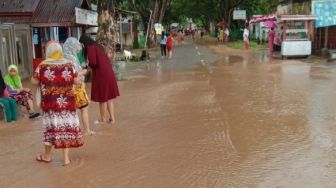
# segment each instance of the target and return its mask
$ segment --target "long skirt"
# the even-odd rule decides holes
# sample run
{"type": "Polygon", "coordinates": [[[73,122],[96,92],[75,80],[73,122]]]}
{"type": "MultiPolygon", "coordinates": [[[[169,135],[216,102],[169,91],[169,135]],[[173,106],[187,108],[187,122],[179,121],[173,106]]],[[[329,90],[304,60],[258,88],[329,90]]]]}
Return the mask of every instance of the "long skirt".
{"type": "Polygon", "coordinates": [[[44,138],[44,144],[49,146],[53,146],[57,149],[68,148],[74,148],[82,146],[84,142],[83,143],[80,127],[79,119],[75,111],[72,112],[67,110],[60,112],[53,111],[49,110],[50,111],[44,111],[43,116],[44,138]]]}
{"type": "Polygon", "coordinates": [[[16,94],[11,95],[10,97],[14,99],[17,103],[23,106],[25,106],[28,111],[30,110],[30,107],[28,102],[29,100],[33,100],[32,93],[30,92],[22,91],[16,94]]]}

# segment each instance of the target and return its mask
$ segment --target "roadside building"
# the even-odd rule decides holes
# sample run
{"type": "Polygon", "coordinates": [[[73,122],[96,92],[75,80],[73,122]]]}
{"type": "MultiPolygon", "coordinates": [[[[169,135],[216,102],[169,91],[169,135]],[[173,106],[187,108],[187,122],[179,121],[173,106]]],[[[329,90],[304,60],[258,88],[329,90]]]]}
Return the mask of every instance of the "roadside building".
{"type": "Polygon", "coordinates": [[[277,10],[277,14],[283,15],[285,14],[300,15],[304,14],[308,15],[310,14],[316,16],[316,20],[314,23],[313,30],[314,30],[312,38],[313,42],[313,50],[314,54],[323,55],[329,52],[336,50],[336,1],[334,0],[286,0],[278,4],[277,10]]]}
{"type": "Polygon", "coordinates": [[[16,64],[19,66],[22,77],[28,77],[31,75],[33,68],[33,62],[37,64],[45,57],[45,45],[50,40],[57,40],[62,43],[70,36],[79,37],[88,26],[97,26],[97,13],[92,11],[88,0],[58,0],[54,1],[48,0],[2,0],[0,4],[0,56],[1,61],[0,68],[5,70],[9,64],[16,64]]]}

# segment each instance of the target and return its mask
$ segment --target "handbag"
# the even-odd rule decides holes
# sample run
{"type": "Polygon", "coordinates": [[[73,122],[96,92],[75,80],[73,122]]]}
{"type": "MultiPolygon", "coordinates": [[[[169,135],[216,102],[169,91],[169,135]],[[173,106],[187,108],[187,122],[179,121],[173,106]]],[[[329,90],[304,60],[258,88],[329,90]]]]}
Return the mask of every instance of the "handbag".
{"type": "Polygon", "coordinates": [[[85,85],[83,84],[79,84],[81,85],[75,85],[73,90],[75,99],[75,103],[77,108],[80,109],[87,107],[89,104],[89,99],[86,92],[85,85]]]}

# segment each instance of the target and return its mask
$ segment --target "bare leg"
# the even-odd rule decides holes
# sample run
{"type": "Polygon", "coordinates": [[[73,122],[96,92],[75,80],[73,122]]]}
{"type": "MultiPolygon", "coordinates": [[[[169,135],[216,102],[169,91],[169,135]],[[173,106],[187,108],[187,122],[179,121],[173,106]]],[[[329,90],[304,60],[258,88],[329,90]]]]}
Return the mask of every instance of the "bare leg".
{"type": "Polygon", "coordinates": [[[108,101],[107,104],[108,111],[110,116],[110,120],[112,124],[114,124],[116,120],[115,121],[114,108],[114,104],[112,99],[108,101]]]}
{"type": "Polygon", "coordinates": [[[79,111],[81,111],[81,117],[85,132],[85,135],[91,135],[96,133],[93,131],[91,131],[90,127],[89,122],[88,107],[84,107],[86,108],[83,108],[79,111]]]}
{"type": "Polygon", "coordinates": [[[63,150],[64,162],[64,166],[68,165],[69,163],[70,165],[71,160],[70,162],[69,153],[69,148],[64,148],[63,150]]]}
{"type": "Polygon", "coordinates": [[[50,161],[52,160],[51,155],[52,146],[50,145],[45,145],[45,150],[44,154],[41,154],[36,157],[36,159],[39,159],[45,161],[50,161]]]}
{"type": "Polygon", "coordinates": [[[33,101],[30,99],[26,102],[28,102],[29,108],[28,112],[31,113],[35,112],[33,101]]]}
{"type": "Polygon", "coordinates": [[[100,113],[100,117],[99,121],[102,122],[106,123],[104,122],[106,122],[107,108],[107,102],[103,102],[105,103],[99,103],[100,113]]]}
{"type": "Polygon", "coordinates": [[[52,146],[46,145],[45,145],[45,152],[44,156],[46,160],[51,160],[51,154],[52,146]]]}

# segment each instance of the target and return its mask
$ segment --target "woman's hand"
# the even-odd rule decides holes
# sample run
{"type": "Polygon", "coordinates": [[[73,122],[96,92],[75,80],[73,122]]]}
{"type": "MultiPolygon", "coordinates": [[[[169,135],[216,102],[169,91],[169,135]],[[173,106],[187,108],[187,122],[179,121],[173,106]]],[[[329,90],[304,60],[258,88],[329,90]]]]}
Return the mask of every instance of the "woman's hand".
{"type": "Polygon", "coordinates": [[[33,77],[31,79],[31,83],[34,85],[39,85],[39,80],[33,77]]]}
{"type": "Polygon", "coordinates": [[[79,77],[85,76],[87,74],[88,70],[86,69],[82,69],[84,70],[79,71],[78,76],[79,77]]]}
{"type": "Polygon", "coordinates": [[[26,92],[30,92],[32,90],[28,88],[23,88],[22,90],[26,92]]]}

